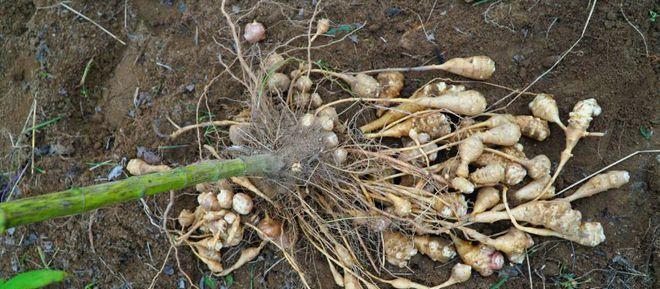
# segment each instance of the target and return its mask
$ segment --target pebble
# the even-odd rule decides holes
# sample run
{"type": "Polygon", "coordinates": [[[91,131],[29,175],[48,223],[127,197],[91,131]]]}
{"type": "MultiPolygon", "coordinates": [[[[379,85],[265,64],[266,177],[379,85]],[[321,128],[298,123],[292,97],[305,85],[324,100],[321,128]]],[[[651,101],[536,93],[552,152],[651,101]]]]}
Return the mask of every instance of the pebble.
{"type": "Polygon", "coordinates": [[[172,266],[168,264],[168,265],[165,266],[164,271],[163,271],[165,275],[170,276],[174,275],[175,270],[174,270],[173,266],[172,266]]]}
{"type": "Polygon", "coordinates": [[[186,287],[186,281],[182,276],[180,279],[179,277],[178,284],[178,289],[185,289],[186,287]]]}
{"type": "Polygon", "coordinates": [[[123,172],[123,167],[122,165],[118,165],[114,167],[113,167],[109,173],[107,177],[108,180],[114,180],[121,176],[123,172]]]}
{"type": "Polygon", "coordinates": [[[195,85],[193,84],[188,84],[190,85],[186,85],[185,90],[189,93],[190,93],[194,92],[195,88],[195,85]]]}

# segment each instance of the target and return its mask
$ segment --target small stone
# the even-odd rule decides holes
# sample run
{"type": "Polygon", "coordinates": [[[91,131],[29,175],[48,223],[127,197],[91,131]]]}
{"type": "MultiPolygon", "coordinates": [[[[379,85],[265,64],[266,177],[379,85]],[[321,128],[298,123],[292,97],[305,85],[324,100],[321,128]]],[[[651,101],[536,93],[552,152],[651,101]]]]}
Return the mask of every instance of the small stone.
{"type": "Polygon", "coordinates": [[[186,280],[183,278],[179,278],[178,283],[178,289],[186,289],[186,280]]]}
{"type": "Polygon", "coordinates": [[[6,230],[6,231],[9,236],[13,236],[14,232],[15,232],[15,228],[13,227],[6,230]]]}
{"type": "Polygon", "coordinates": [[[388,16],[389,17],[393,17],[398,15],[402,13],[402,9],[395,6],[388,8],[385,11],[388,16]]]}
{"type": "Polygon", "coordinates": [[[123,172],[123,167],[122,165],[118,165],[114,167],[113,167],[109,173],[107,177],[108,180],[115,180],[121,176],[123,172]]]}
{"type": "Polygon", "coordinates": [[[141,146],[137,146],[137,157],[141,159],[150,164],[157,164],[161,163],[161,158],[155,153],[145,147],[141,146]]]}
{"type": "Polygon", "coordinates": [[[165,266],[164,271],[163,271],[165,275],[170,276],[172,276],[173,275],[175,271],[173,267],[174,266],[172,266],[168,264],[168,265],[165,266]]]}
{"type": "Polygon", "coordinates": [[[185,90],[189,93],[190,93],[194,92],[195,88],[195,85],[193,84],[188,84],[190,85],[186,85],[185,90]]]}
{"type": "Polygon", "coordinates": [[[517,54],[512,57],[512,58],[515,62],[519,63],[525,59],[525,57],[523,55],[517,54]]]}

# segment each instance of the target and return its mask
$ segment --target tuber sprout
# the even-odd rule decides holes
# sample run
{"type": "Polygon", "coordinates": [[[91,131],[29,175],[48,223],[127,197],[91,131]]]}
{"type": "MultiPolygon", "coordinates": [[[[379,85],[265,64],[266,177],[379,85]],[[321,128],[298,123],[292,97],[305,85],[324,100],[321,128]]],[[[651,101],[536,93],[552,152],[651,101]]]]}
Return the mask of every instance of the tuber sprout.
{"type": "Polygon", "coordinates": [[[140,159],[131,159],[128,163],[126,167],[127,171],[132,175],[137,176],[153,173],[165,172],[171,170],[171,168],[165,165],[151,165],[140,159]]]}
{"type": "Polygon", "coordinates": [[[483,276],[489,276],[493,274],[495,270],[501,269],[504,263],[504,259],[501,253],[497,251],[492,247],[482,244],[475,245],[452,234],[450,234],[456,248],[458,254],[465,264],[469,265],[483,276]]]}
{"type": "Polygon", "coordinates": [[[248,42],[253,44],[258,42],[266,38],[265,29],[264,25],[258,22],[254,21],[252,23],[248,23],[245,27],[245,30],[244,37],[248,42]]]}
{"type": "Polygon", "coordinates": [[[249,195],[242,193],[238,193],[234,195],[232,202],[232,209],[236,212],[242,215],[246,215],[250,213],[251,212],[253,207],[253,203],[252,199],[249,195]]]}
{"type": "Polygon", "coordinates": [[[383,239],[385,255],[386,259],[389,263],[401,268],[405,267],[408,261],[418,252],[412,240],[409,238],[398,232],[388,231],[383,233],[383,239]]]}
{"type": "Polygon", "coordinates": [[[571,202],[572,202],[578,199],[584,198],[592,196],[601,192],[620,187],[629,182],[630,178],[630,174],[626,171],[622,171],[614,170],[616,171],[611,171],[595,176],[590,179],[583,185],[579,188],[572,194],[562,199],[571,202]]]}
{"type": "Polygon", "coordinates": [[[452,243],[448,240],[439,237],[427,235],[423,235],[421,236],[415,236],[413,240],[415,248],[422,254],[427,256],[434,261],[443,263],[447,262],[456,256],[456,252],[452,243]]]}

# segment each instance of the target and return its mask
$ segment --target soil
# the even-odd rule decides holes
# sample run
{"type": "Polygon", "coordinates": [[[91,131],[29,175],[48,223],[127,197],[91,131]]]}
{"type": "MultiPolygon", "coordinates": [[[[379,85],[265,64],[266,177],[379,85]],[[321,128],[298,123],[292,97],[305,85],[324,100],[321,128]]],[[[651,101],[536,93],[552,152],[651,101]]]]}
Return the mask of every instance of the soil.
{"type": "MultiPolygon", "coordinates": [[[[136,156],[139,145],[155,153],[166,165],[184,165],[200,160],[195,132],[171,141],[158,135],[173,131],[167,117],[180,125],[192,124],[197,119],[220,119],[238,112],[247,92],[223,70],[217,59],[228,55],[221,44],[229,48],[228,27],[221,15],[219,1],[69,1],[69,6],[92,19],[128,44],[123,45],[94,25],[52,1],[0,1],[0,147],[3,157],[0,168],[4,185],[23,176],[11,198],[21,198],[105,181],[112,167],[136,156]],[[31,166],[32,134],[24,133],[34,103],[37,124],[55,119],[51,124],[36,131],[34,141],[36,155],[31,166]],[[91,60],[84,84],[80,81],[91,60]],[[198,102],[202,103],[199,116],[195,113],[198,102]],[[205,89],[208,97],[199,100],[205,89]]],[[[338,24],[366,24],[352,37],[313,52],[311,57],[339,70],[356,71],[387,67],[414,66],[459,56],[482,54],[492,57],[498,65],[491,82],[521,89],[546,70],[579,38],[591,6],[587,1],[488,1],[477,6],[458,1],[322,1],[320,14],[338,24]]],[[[594,96],[604,111],[593,123],[592,130],[606,132],[605,137],[584,139],[575,150],[575,155],[556,184],[559,189],[637,150],[658,149],[658,133],[648,136],[649,131],[658,131],[659,21],[651,19],[649,12],[660,8],[654,1],[598,1],[583,38],[559,65],[537,82],[530,90],[555,94],[564,118],[578,100],[594,96]]],[[[156,224],[168,201],[167,195],[144,199],[152,211],[146,213],[141,202],[132,202],[77,216],[20,227],[0,238],[0,279],[28,270],[46,267],[65,270],[72,275],[57,288],[148,288],[154,279],[155,288],[191,288],[180,269],[186,272],[196,285],[210,272],[185,248],[178,248],[179,266],[171,256],[164,265],[170,244],[156,224]],[[163,265],[163,273],[154,278],[163,265]]],[[[531,288],[530,277],[535,288],[658,288],[656,273],[660,261],[659,202],[660,159],[652,153],[633,157],[615,167],[632,172],[630,184],[575,203],[585,219],[602,222],[608,240],[593,249],[554,239],[534,238],[539,246],[523,266],[506,266],[499,276],[474,277],[462,288],[489,288],[504,279],[503,288],[531,288]]],[[[306,31],[315,1],[230,1],[229,9],[240,15],[240,27],[256,18],[267,26],[267,40],[246,50],[255,57],[306,31]]],[[[276,251],[269,248],[254,262],[233,274],[233,288],[300,288],[297,277],[276,251]]],[[[419,255],[409,265],[415,272],[410,278],[432,285],[446,280],[450,265],[440,266],[419,255]]],[[[311,270],[312,288],[335,288],[323,259],[310,253],[304,265],[311,270]]],[[[523,142],[529,155],[543,151],[556,161],[563,146],[563,137],[555,137],[545,142],[523,142]]],[[[408,74],[405,94],[433,77],[448,77],[443,72],[408,74]]],[[[171,216],[194,204],[193,189],[178,192],[171,216]]],[[[222,145],[226,132],[219,130],[202,133],[201,142],[222,145]]],[[[527,113],[525,95],[506,108],[509,113],[527,113]]],[[[481,85],[491,104],[507,93],[481,85]]],[[[305,41],[296,41],[283,49],[306,45],[305,41]]],[[[305,59],[304,50],[290,54],[305,59]]],[[[551,135],[563,134],[554,126],[551,135]]]]}

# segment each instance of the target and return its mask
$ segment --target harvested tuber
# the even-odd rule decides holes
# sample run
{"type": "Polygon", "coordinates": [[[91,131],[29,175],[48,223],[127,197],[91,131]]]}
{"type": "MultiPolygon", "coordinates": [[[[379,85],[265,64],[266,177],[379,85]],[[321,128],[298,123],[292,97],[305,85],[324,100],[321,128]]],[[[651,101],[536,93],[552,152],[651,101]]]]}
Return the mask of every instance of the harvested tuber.
{"type": "Polygon", "coordinates": [[[610,171],[593,177],[589,180],[572,194],[561,199],[570,202],[572,202],[578,199],[589,197],[594,195],[611,189],[618,188],[629,182],[630,178],[630,174],[626,171],[620,171],[616,170],[614,171],[610,171]]]}
{"type": "Polygon", "coordinates": [[[446,193],[439,195],[435,196],[432,205],[433,208],[441,217],[451,219],[456,219],[464,217],[467,213],[468,206],[464,195],[459,193],[446,193]]]}
{"type": "Polygon", "coordinates": [[[490,78],[495,70],[495,62],[490,57],[484,56],[471,56],[473,57],[457,58],[453,58],[441,64],[406,68],[390,68],[368,71],[368,73],[379,72],[384,72],[399,71],[403,72],[408,71],[419,71],[442,70],[472,79],[483,80],[490,78]]]}
{"type": "Polygon", "coordinates": [[[398,232],[392,231],[383,232],[383,239],[385,255],[386,259],[389,263],[401,268],[405,267],[412,256],[416,255],[418,251],[415,247],[414,242],[409,238],[398,232]]]}
{"type": "Polygon", "coordinates": [[[484,147],[482,140],[479,137],[473,136],[465,140],[460,143],[458,147],[458,154],[460,161],[456,171],[456,175],[460,177],[468,177],[469,173],[469,164],[475,160],[483,153],[484,147]]]}
{"type": "Polygon", "coordinates": [[[385,137],[394,137],[398,138],[406,136],[409,136],[411,129],[418,133],[426,133],[432,138],[434,138],[449,134],[451,131],[451,124],[448,118],[442,112],[429,112],[413,117],[377,133],[369,133],[364,136],[368,138],[385,137]]]}
{"type": "Polygon", "coordinates": [[[482,244],[475,245],[458,237],[451,233],[450,235],[459,255],[465,264],[469,265],[483,276],[489,276],[493,274],[495,270],[501,269],[504,263],[504,259],[501,253],[497,251],[492,247],[482,244]]]}
{"type": "Polygon", "coordinates": [[[556,101],[554,100],[552,96],[545,94],[539,94],[529,103],[529,107],[535,117],[539,118],[546,121],[555,123],[565,130],[566,128],[559,117],[559,113],[556,101]]]}
{"type": "Polygon", "coordinates": [[[195,219],[195,217],[194,213],[187,209],[183,209],[180,213],[177,219],[182,228],[185,228],[190,226],[194,223],[195,219]]]}
{"type": "Polygon", "coordinates": [[[550,130],[547,121],[533,116],[523,115],[519,115],[515,117],[516,123],[520,128],[523,136],[528,137],[534,139],[538,141],[542,141],[546,139],[550,134],[550,130]]]}
{"type": "Polygon", "coordinates": [[[232,203],[232,209],[236,212],[242,215],[246,215],[250,213],[252,210],[253,206],[253,202],[252,198],[248,195],[243,193],[238,193],[233,196],[232,203]]]}
{"type": "Polygon", "coordinates": [[[399,96],[402,89],[404,85],[404,75],[399,72],[382,72],[377,75],[377,79],[381,89],[380,98],[395,98],[399,96]]]}
{"type": "Polygon", "coordinates": [[[511,146],[517,144],[521,136],[521,131],[517,124],[511,123],[504,123],[483,132],[476,133],[474,136],[478,137],[483,143],[504,146],[511,146]]]}
{"type": "Polygon", "coordinates": [[[505,180],[506,174],[505,167],[500,164],[491,164],[484,167],[478,169],[473,172],[469,175],[470,179],[474,184],[478,186],[489,185],[495,185],[505,180]]]}
{"type": "Polygon", "coordinates": [[[203,192],[205,193],[200,193],[197,198],[198,203],[200,207],[207,211],[218,211],[222,209],[217,199],[216,195],[211,192],[203,192]]]}
{"type": "Polygon", "coordinates": [[[284,91],[288,90],[290,84],[290,80],[288,76],[284,73],[276,72],[271,75],[268,79],[267,84],[268,90],[272,93],[284,92],[284,91]]]}
{"type": "Polygon", "coordinates": [[[475,215],[485,211],[493,207],[499,203],[501,199],[499,191],[493,187],[483,187],[478,191],[476,199],[474,204],[473,209],[471,214],[475,215]]]}
{"type": "MultiPolygon", "coordinates": [[[[564,200],[552,200],[550,201],[535,201],[522,204],[510,210],[512,216],[516,221],[523,222],[527,222],[534,225],[539,225],[552,230],[552,233],[543,231],[535,231],[530,233],[548,236],[553,236],[570,240],[585,246],[595,246],[606,240],[602,227],[599,223],[581,222],[581,212],[572,209],[570,203],[564,200]]],[[[470,220],[474,222],[485,223],[492,223],[501,220],[509,220],[511,216],[505,211],[498,211],[492,210],[480,214],[474,215],[470,220]]]]}
{"type": "Polygon", "coordinates": [[[427,235],[423,235],[421,236],[415,236],[413,240],[415,248],[422,254],[427,256],[434,261],[443,263],[447,262],[456,256],[456,252],[453,245],[450,241],[440,237],[427,235]]]}
{"type": "Polygon", "coordinates": [[[224,209],[230,209],[232,206],[234,194],[233,191],[225,189],[221,189],[219,193],[216,196],[217,201],[220,207],[224,209]]]}
{"type": "Polygon", "coordinates": [[[237,261],[230,267],[217,274],[220,276],[227,276],[235,270],[241,267],[251,261],[258,256],[266,242],[262,242],[258,247],[250,247],[242,250],[240,255],[237,261]]]}
{"type": "Polygon", "coordinates": [[[248,23],[245,27],[244,39],[253,44],[265,39],[266,37],[265,28],[263,24],[255,21],[251,22],[253,23],[248,23]]]}
{"type": "Polygon", "coordinates": [[[463,194],[470,194],[475,191],[475,186],[473,183],[466,179],[461,177],[456,177],[452,179],[450,183],[450,187],[458,191],[463,194]]]}
{"type": "Polygon", "coordinates": [[[352,91],[357,97],[366,98],[374,98],[378,97],[381,89],[378,81],[374,78],[368,75],[363,73],[359,73],[353,76],[353,75],[323,70],[312,70],[311,72],[321,73],[332,76],[338,78],[347,83],[350,87],[352,91]]]}
{"type": "Polygon", "coordinates": [[[171,168],[165,165],[151,165],[140,159],[131,159],[128,163],[126,167],[127,171],[132,175],[137,176],[153,173],[165,172],[171,170],[171,168]]]}
{"type": "Polygon", "coordinates": [[[511,262],[521,264],[525,258],[525,251],[534,245],[534,241],[530,235],[513,227],[508,230],[507,233],[494,239],[480,233],[475,230],[466,228],[462,229],[469,237],[481,243],[492,247],[504,253],[511,262]]]}
{"type": "MultiPolygon", "coordinates": [[[[531,181],[513,193],[513,197],[520,202],[526,202],[524,201],[534,200],[538,196],[541,191],[550,180],[550,175],[545,175],[544,177],[531,181]]],[[[554,189],[550,189],[552,190],[547,190],[544,194],[539,197],[539,199],[549,199],[554,197],[554,189]]]]}

